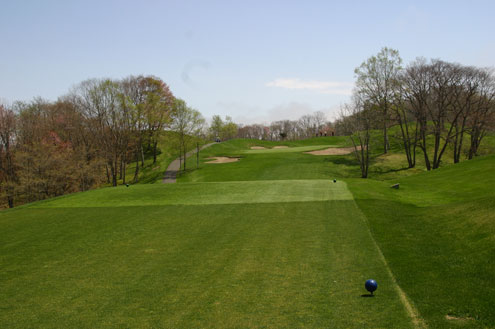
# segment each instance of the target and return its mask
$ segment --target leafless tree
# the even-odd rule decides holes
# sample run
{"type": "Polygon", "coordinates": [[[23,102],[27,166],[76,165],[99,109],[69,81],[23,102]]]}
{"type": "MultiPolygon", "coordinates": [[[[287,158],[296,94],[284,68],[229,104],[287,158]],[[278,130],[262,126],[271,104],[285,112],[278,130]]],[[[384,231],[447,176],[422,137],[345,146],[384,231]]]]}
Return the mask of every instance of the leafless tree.
{"type": "Polygon", "coordinates": [[[183,170],[186,170],[187,151],[190,141],[200,134],[204,127],[205,121],[200,112],[189,107],[187,105],[182,99],[175,99],[174,111],[172,113],[172,124],[171,129],[176,132],[178,136],[179,152],[179,157],[183,163],[183,170]]]}
{"type": "Polygon", "coordinates": [[[309,114],[305,114],[307,115],[303,115],[298,121],[298,124],[304,137],[307,138],[312,137],[315,132],[315,128],[316,122],[315,124],[314,116],[309,114]]]}
{"type": "Polygon", "coordinates": [[[73,90],[72,97],[76,106],[86,121],[93,122],[90,126],[96,136],[98,136],[101,144],[101,148],[105,158],[106,158],[112,185],[117,186],[118,175],[119,171],[118,169],[124,155],[127,151],[130,129],[130,112],[125,109],[122,105],[122,99],[120,87],[118,82],[107,79],[103,80],[98,80],[88,80],[83,82],[73,90]]]}
{"type": "Polygon", "coordinates": [[[314,135],[312,136],[317,136],[321,129],[325,126],[326,122],[327,121],[326,116],[323,112],[319,111],[317,111],[313,113],[313,115],[315,128],[314,135]]]}
{"type": "Polygon", "coordinates": [[[463,110],[458,104],[463,94],[458,91],[462,89],[463,80],[462,75],[462,69],[460,65],[432,59],[429,63],[424,59],[420,58],[407,67],[405,74],[404,85],[404,95],[416,120],[419,129],[418,144],[423,153],[427,170],[435,169],[439,167],[443,156],[449,144],[453,142],[457,135],[456,126],[463,110]],[[432,155],[430,159],[429,134],[433,141],[432,155]]]}
{"type": "Polygon", "coordinates": [[[478,72],[478,86],[476,95],[474,105],[471,109],[471,113],[467,121],[468,130],[470,135],[470,144],[468,154],[468,159],[472,159],[477,153],[482,140],[486,134],[488,129],[495,129],[495,77],[492,69],[480,69],[478,72]]]}
{"type": "Polygon", "coordinates": [[[354,70],[357,77],[356,86],[360,94],[369,102],[375,105],[379,110],[383,132],[384,146],[384,153],[388,152],[389,145],[388,132],[390,109],[392,102],[397,91],[399,75],[402,61],[397,50],[384,47],[376,56],[370,57],[357,68],[354,70]]]}
{"type": "Polygon", "coordinates": [[[342,107],[339,120],[344,134],[349,136],[354,148],[354,154],[360,166],[361,174],[361,178],[367,178],[369,169],[371,130],[376,119],[374,105],[368,102],[357,93],[353,95],[352,103],[346,104],[342,107]]]}

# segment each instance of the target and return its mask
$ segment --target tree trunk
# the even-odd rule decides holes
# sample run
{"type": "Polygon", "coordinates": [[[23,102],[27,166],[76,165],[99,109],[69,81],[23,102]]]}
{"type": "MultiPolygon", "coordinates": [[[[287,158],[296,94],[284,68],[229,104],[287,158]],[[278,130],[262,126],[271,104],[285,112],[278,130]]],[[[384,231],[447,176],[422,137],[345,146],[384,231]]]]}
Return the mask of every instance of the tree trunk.
{"type": "Polygon", "coordinates": [[[153,144],[153,164],[155,164],[157,160],[157,141],[154,141],[153,144]]]}
{"type": "Polygon", "coordinates": [[[385,154],[388,153],[389,144],[388,137],[387,124],[384,118],[383,134],[384,138],[384,152],[385,154]]]}
{"type": "Polygon", "coordinates": [[[460,128],[460,132],[456,123],[456,133],[454,143],[454,163],[459,163],[462,150],[463,140],[467,118],[467,116],[464,116],[463,119],[462,124],[460,128]]]}
{"type": "Polygon", "coordinates": [[[109,171],[108,164],[105,165],[107,179],[107,183],[110,183],[110,175],[109,171]]]}
{"type": "Polygon", "coordinates": [[[14,208],[14,200],[13,196],[9,195],[7,196],[8,206],[10,208],[14,208]]]}
{"type": "Polygon", "coordinates": [[[422,151],[423,151],[425,161],[425,165],[428,172],[429,171],[433,168],[431,168],[431,164],[427,153],[427,149],[425,147],[421,146],[422,151]]]}
{"type": "Polygon", "coordinates": [[[144,155],[144,149],[142,145],[142,143],[140,143],[141,162],[141,166],[144,167],[144,160],[145,162],[144,155]]]}
{"type": "Polygon", "coordinates": [[[397,120],[400,126],[403,143],[404,149],[408,163],[409,168],[415,168],[415,154],[413,156],[413,152],[415,153],[415,149],[417,134],[417,128],[418,124],[416,122],[416,127],[415,138],[414,143],[411,142],[411,138],[408,123],[406,118],[403,122],[402,118],[401,113],[397,113],[397,120]]]}
{"type": "Polygon", "coordinates": [[[122,163],[122,183],[125,184],[126,184],[126,161],[125,159],[122,163]]]}
{"type": "Polygon", "coordinates": [[[140,149],[136,150],[136,165],[133,181],[134,183],[138,182],[139,172],[139,150],[140,149]]]}
{"type": "Polygon", "coordinates": [[[422,151],[424,156],[426,169],[429,171],[431,170],[431,165],[427,151],[427,142],[426,138],[427,124],[424,120],[420,121],[420,145],[419,145],[422,151]]]}
{"type": "Polygon", "coordinates": [[[112,181],[112,186],[116,187],[117,185],[117,175],[118,177],[117,168],[117,161],[115,160],[110,162],[110,169],[112,181]]]}
{"type": "Polygon", "coordinates": [[[182,166],[182,144],[180,144],[179,147],[179,171],[181,170],[182,166]]]}
{"type": "Polygon", "coordinates": [[[184,162],[183,160],[184,164],[184,173],[186,170],[186,160],[187,156],[186,151],[186,147],[184,144],[183,150],[184,158],[184,162]]]}

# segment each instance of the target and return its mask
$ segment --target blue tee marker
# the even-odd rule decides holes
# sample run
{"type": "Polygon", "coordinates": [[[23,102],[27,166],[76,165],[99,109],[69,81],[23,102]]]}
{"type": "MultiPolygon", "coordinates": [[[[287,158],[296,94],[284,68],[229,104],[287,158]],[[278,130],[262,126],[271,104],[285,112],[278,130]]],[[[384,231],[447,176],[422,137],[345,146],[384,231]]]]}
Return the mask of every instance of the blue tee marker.
{"type": "Polygon", "coordinates": [[[373,292],[377,289],[377,285],[376,281],[372,279],[368,279],[365,283],[365,287],[367,291],[369,291],[373,296],[373,292]]]}

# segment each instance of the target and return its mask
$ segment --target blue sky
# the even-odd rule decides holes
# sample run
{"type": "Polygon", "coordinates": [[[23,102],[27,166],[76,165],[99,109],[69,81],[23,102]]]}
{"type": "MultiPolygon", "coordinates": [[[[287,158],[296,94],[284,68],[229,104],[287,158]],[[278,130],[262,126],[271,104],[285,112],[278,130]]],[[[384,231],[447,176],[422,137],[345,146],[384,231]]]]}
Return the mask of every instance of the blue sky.
{"type": "Polygon", "coordinates": [[[171,87],[172,92],[208,117],[216,114],[232,116],[235,121],[245,123],[297,118],[306,113],[323,110],[331,120],[341,103],[347,102],[354,80],[354,68],[385,46],[397,49],[406,63],[419,56],[441,59],[479,66],[495,66],[495,1],[247,1],[42,1],[0,1],[0,97],[5,102],[31,99],[37,96],[53,100],[69,91],[72,86],[88,78],[121,78],[129,75],[150,74],[160,77],[171,87]]]}

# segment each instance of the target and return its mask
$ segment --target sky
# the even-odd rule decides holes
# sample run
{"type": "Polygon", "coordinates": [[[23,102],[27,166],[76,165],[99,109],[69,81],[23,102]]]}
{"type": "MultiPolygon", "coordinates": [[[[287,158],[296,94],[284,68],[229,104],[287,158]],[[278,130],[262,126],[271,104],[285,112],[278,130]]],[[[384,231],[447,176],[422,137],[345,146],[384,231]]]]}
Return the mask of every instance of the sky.
{"type": "Polygon", "coordinates": [[[339,107],[350,99],[355,79],[354,69],[384,47],[398,49],[405,64],[420,56],[478,66],[495,66],[495,1],[378,1],[248,1],[186,1],[104,1],[73,1],[67,0],[49,1],[0,0],[0,99],[8,103],[18,100],[28,101],[37,96],[54,101],[82,81],[91,78],[109,78],[118,79],[131,75],[154,75],[166,82],[176,97],[180,97],[208,118],[214,115],[231,116],[237,124],[264,123],[285,119],[294,120],[305,114],[322,110],[330,121],[336,117],[339,107]]]}

